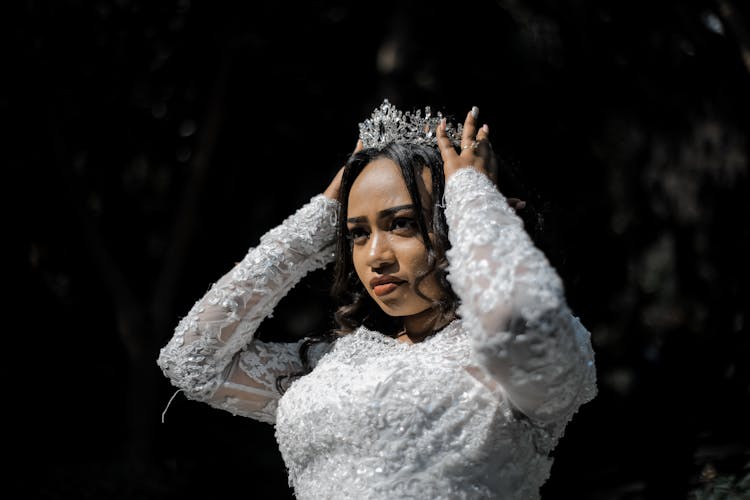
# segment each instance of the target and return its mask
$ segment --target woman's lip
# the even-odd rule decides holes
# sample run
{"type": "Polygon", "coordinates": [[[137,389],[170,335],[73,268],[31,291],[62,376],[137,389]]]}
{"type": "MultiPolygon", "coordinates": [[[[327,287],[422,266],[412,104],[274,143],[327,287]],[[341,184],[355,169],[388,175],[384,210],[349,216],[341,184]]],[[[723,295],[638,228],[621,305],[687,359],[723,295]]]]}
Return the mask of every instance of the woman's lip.
{"type": "Polygon", "coordinates": [[[387,294],[395,290],[402,282],[390,282],[374,286],[373,289],[374,294],[378,296],[382,296],[387,294]]]}
{"type": "Polygon", "coordinates": [[[398,278],[392,275],[382,275],[371,279],[369,283],[371,287],[373,287],[390,283],[394,283],[398,284],[404,281],[404,280],[398,278]]]}

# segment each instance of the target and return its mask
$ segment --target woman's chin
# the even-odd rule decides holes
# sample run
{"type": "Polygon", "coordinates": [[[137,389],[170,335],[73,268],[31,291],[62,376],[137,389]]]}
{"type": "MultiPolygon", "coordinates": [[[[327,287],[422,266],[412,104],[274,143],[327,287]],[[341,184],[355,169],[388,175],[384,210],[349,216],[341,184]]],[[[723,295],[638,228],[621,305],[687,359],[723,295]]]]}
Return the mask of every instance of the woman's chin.
{"type": "Polygon", "coordinates": [[[430,306],[418,307],[401,307],[397,304],[389,304],[385,301],[382,301],[378,304],[383,312],[389,316],[394,317],[401,317],[403,318],[425,314],[431,312],[430,306]]]}

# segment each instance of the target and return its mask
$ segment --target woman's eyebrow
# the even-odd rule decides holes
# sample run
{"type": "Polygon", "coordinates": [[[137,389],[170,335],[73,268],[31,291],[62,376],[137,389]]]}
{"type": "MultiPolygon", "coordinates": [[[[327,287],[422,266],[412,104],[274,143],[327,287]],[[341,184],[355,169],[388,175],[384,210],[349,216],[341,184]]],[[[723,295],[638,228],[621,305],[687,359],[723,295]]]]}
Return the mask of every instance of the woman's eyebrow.
{"type": "MultiPolygon", "coordinates": [[[[388,208],[378,212],[378,218],[384,218],[392,215],[400,211],[405,210],[414,210],[414,204],[408,204],[406,205],[401,205],[388,208]]],[[[347,221],[349,223],[359,223],[366,222],[366,216],[361,216],[357,217],[348,218],[347,221]]]]}

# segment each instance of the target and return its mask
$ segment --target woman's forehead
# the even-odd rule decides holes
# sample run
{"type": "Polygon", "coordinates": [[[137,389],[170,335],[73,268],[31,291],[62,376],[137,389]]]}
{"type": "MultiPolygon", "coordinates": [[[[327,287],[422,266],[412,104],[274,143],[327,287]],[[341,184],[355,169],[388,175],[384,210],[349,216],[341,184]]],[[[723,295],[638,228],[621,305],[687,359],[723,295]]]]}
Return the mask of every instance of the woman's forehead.
{"type": "MultiPolygon", "coordinates": [[[[413,203],[399,166],[391,160],[386,158],[378,158],[367,165],[355,180],[350,190],[348,202],[348,215],[356,216],[360,212],[365,213],[372,210],[378,211],[386,208],[413,203]]],[[[421,176],[418,180],[418,186],[424,206],[429,202],[432,184],[430,169],[424,168],[421,176]]]]}

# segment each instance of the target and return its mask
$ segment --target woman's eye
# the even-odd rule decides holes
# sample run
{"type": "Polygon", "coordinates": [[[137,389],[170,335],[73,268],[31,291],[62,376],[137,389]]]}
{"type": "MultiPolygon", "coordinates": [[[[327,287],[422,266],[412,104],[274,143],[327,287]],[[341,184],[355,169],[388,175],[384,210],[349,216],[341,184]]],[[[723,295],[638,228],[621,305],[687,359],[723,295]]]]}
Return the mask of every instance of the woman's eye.
{"type": "Polygon", "coordinates": [[[365,241],[368,235],[366,231],[361,228],[353,228],[349,230],[349,237],[354,243],[365,241]]]}
{"type": "Polygon", "coordinates": [[[407,231],[411,232],[416,230],[417,226],[416,222],[413,218],[400,217],[392,220],[391,229],[395,231],[403,232],[407,231]]]}

